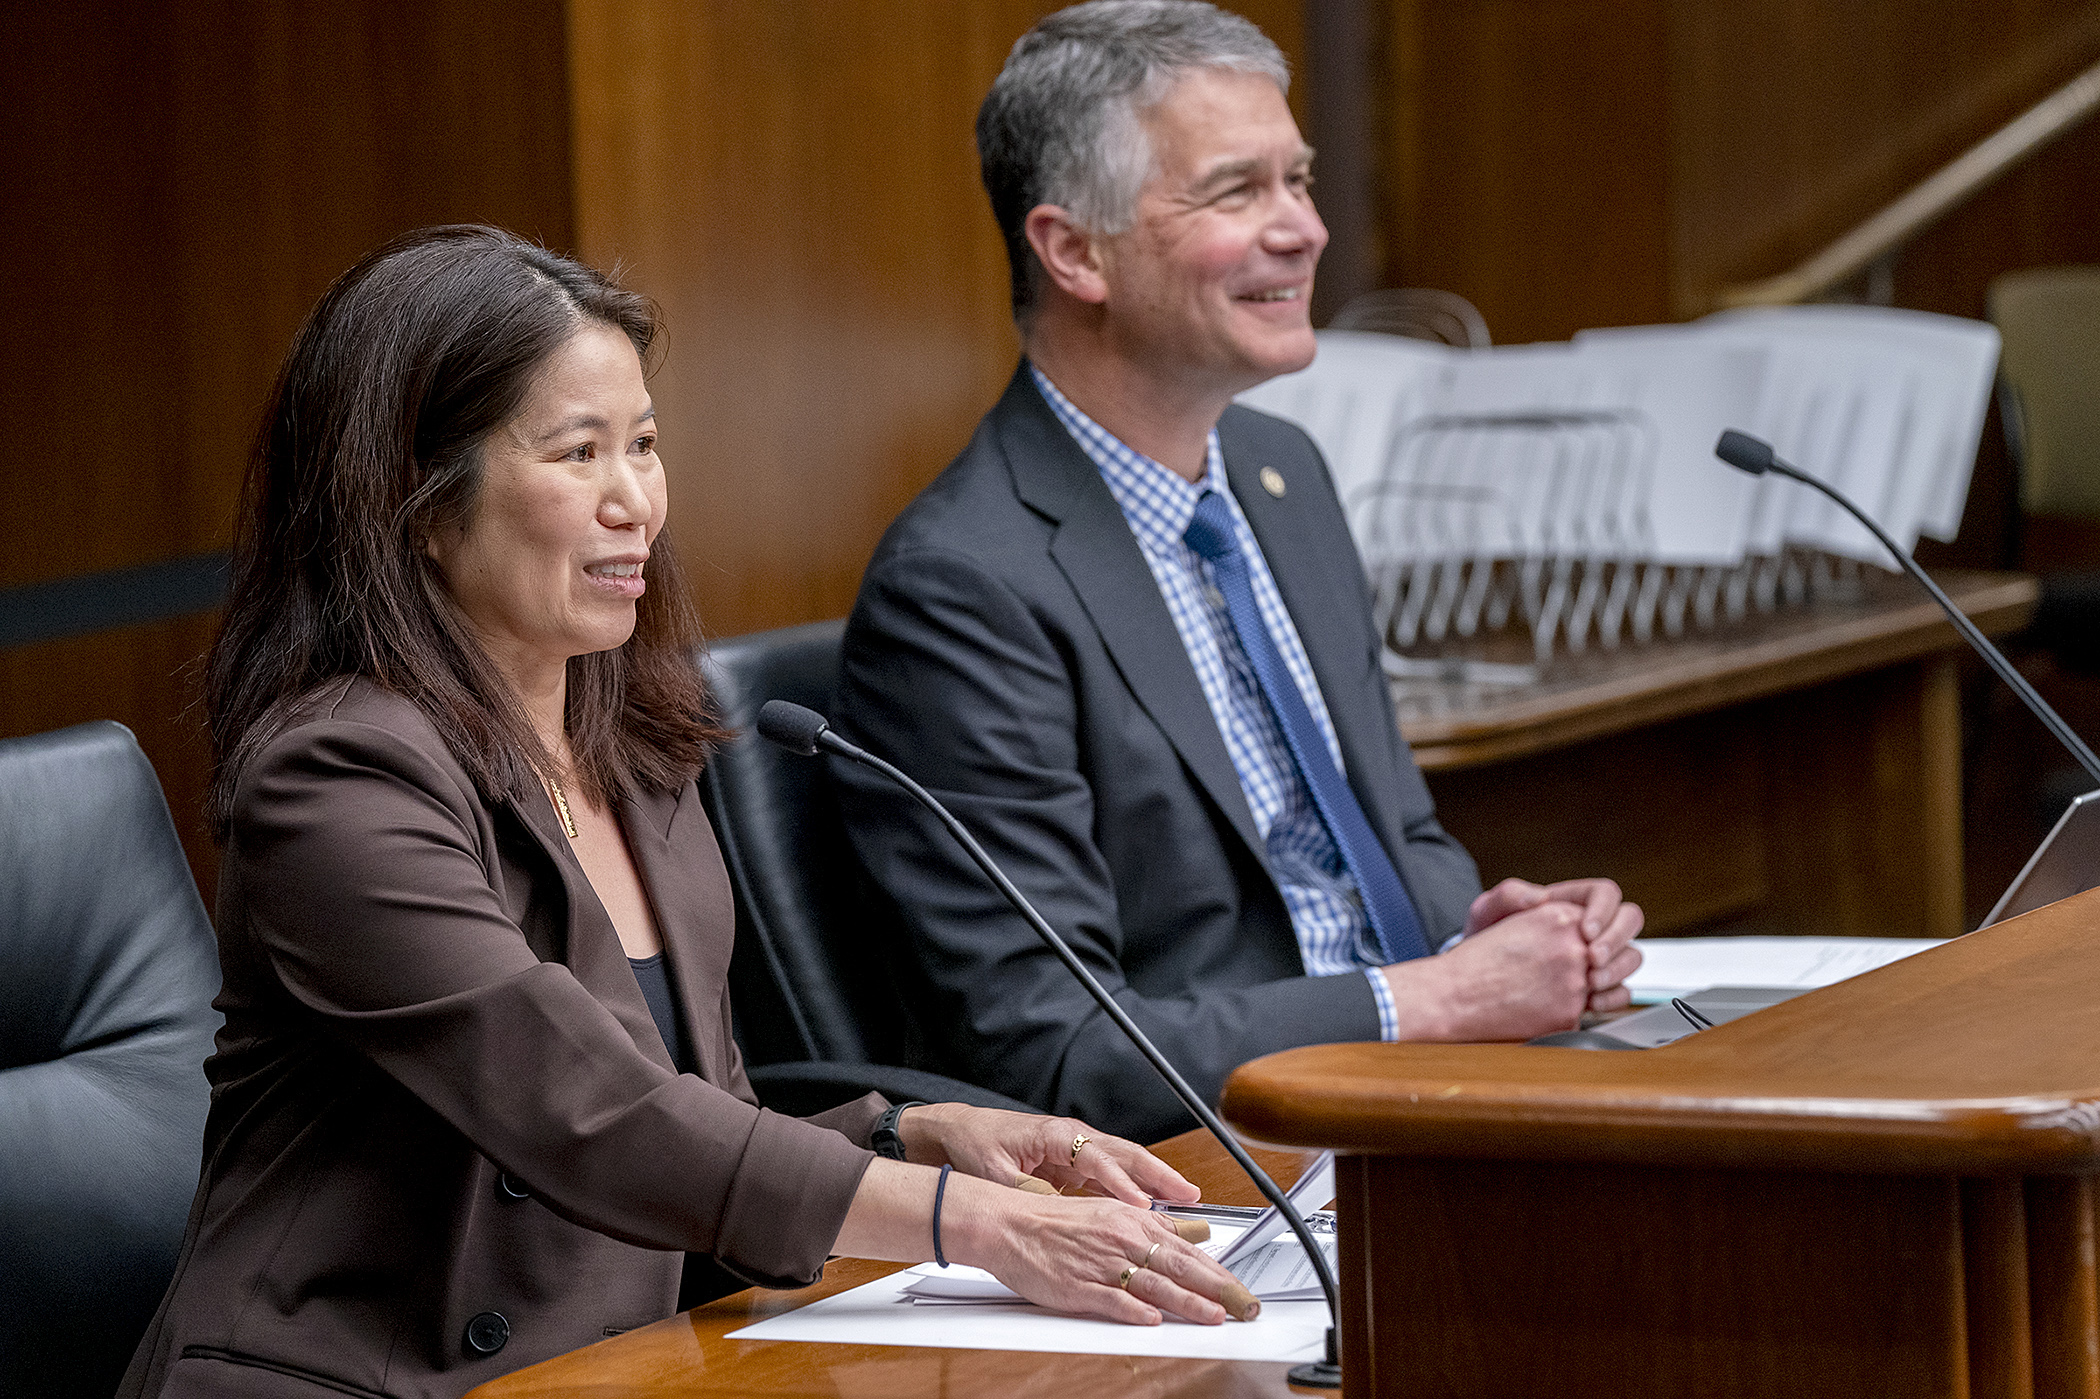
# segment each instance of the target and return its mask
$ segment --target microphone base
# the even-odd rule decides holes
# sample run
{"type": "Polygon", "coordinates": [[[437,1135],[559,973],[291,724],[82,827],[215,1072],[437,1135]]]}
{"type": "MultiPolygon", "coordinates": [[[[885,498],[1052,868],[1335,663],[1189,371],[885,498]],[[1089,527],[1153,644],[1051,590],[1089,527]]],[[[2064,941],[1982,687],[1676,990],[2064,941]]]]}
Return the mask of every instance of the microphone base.
{"type": "Polygon", "coordinates": [[[1325,1332],[1324,1356],[1322,1360],[1298,1365],[1287,1372],[1287,1379],[1291,1385],[1300,1387],[1340,1389],[1342,1382],[1336,1326],[1330,1325],[1325,1332]]]}
{"type": "Polygon", "coordinates": [[[1288,1371],[1287,1380],[1293,1386],[1319,1388],[1339,1389],[1342,1383],[1341,1368],[1338,1363],[1323,1360],[1295,1366],[1288,1371]]]}

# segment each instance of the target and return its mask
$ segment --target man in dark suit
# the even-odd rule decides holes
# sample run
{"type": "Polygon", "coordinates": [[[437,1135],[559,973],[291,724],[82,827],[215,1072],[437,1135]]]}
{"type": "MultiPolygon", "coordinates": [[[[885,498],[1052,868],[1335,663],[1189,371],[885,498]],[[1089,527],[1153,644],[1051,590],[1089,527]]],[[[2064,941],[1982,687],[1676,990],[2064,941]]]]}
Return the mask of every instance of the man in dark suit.
{"type": "MultiPolygon", "coordinates": [[[[1390,709],[1363,573],[1321,457],[1299,429],[1232,404],[1234,395],[1313,358],[1307,301],[1325,233],[1309,199],[1310,155],[1286,107],[1281,54],[1246,20],[1182,0],[1110,0],[1053,14],[1020,40],[978,118],[984,179],[1007,241],[1026,360],[965,451],[896,521],[871,561],[847,634],[837,720],[843,732],[910,767],[950,805],[1199,1091],[1213,1098],[1236,1064],[1291,1045],[1350,1039],[1516,1039],[1571,1026],[1585,1010],[1623,1006],[1641,916],[1608,879],[1539,886],[1511,880],[1482,895],[1471,859],[1441,828],[1390,709]]],[[[911,933],[905,979],[939,1067],[1144,1140],[1187,1126],[1186,1114],[1107,1019],[929,819],[850,765],[835,767],[865,868],[901,908],[911,933]]]]}

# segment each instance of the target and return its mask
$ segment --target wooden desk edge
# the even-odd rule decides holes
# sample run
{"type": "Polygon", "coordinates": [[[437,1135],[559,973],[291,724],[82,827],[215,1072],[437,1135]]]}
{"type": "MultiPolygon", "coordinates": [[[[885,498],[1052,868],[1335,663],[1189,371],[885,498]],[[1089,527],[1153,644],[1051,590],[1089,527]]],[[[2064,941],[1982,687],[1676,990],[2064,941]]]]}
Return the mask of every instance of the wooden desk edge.
{"type": "MultiPolygon", "coordinates": [[[[1417,763],[1425,771],[1457,769],[1524,756],[1635,729],[1658,720],[1684,717],[1960,648],[1960,638],[1929,598],[1921,596],[1916,606],[1856,619],[1835,621],[1826,632],[1782,637],[1722,665],[1692,663],[1602,683],[1591,689],[1549,696],[1487,720],[1463,716],[1410,721],[1401,725],[1417,763]]],[[[1945,578],[1956,601],[1981,631],[1997,635],[2026,624],[2040,595],[2037,581],[2027,575],[1960,573],[1945,578]]]]}
{"type": "MultiPolygon", "coordinates": [[[[1702,1168],[1809,1170],[1855,1174],[1946,1174],[1981,1177],[2100,1173],[2100,1094],[2090,1099],[1912,1103],[1913,1117],[1883,1116],[1884,1103],[1767,1099],[1756,1114],[1726,1101],[1704,1102],[1661,1095],[1630,1099],[1617,1110],[1592,1102],[1561,1108],[1499,1095],[1492,1084],[1461,1113],[1432,1080],[1379,1083],[1378,1091],[1337,1102],[1342,1085],[1328,1080],[1328,1095],[1307,1095],[1308,1075],[1280,1072],[1229,1084],[1221,1110],[1234,1129],[1261,1143],[1364,1155],[1391,1154],[1414,1158],[1572,1162],[1702,1168]]],[[[1583,1051],[1536,1051],[1572,1055],[1583,1051]]]]}
{"type": "Polygon", "coordinates": [[[1228,1122],[1255,1139],[1307,1148],[1428,1157],[1978,1175],[2100,1173],[2100,1065],[2092,1056],[2100,1015],[2089,990],[2100,974],[2100,889],[2094,889],[1659,1049],[1615,1054],[1509,1045],[1333,1044],[1301,1047],[1245,1064],[1228,1079],[1220,1107],[1228,1122]]]}

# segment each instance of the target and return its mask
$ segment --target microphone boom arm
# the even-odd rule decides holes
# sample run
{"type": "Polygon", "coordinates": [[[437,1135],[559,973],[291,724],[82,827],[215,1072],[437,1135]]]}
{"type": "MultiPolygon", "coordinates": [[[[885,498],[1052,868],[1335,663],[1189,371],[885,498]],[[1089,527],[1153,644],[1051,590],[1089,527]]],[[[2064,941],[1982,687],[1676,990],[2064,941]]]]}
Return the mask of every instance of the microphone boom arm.
{"type": "Polygon", "coordinates": [[[1911,557],[1876,522],[1833,487],[1774,456],[1770,458],[1765,468],[1818,490],[1863,524],[1901,565],[1934,598],[1960,633],[2082,766],[2090,778],[2100,786],[2100,759],[2050,705],[2046,704],[2027,681],[1911,557]]]}
{"type": "MultiPolygon", "coordinates": [[[[1137,1047],[1197,1120],[1223,1145],[1264,1196],[1284,1216],[1316,1272],[1332,1318],[1339,1319],[1338,1287],[1325,1255],[1297,1208],[1129,1017],[1065,941],[1034,908],[961,822],[912,778],[893,765],[840,737],[827,723],[813,737],[815,746],[878,772],[893,781],[936,816],[975,863],[1091,995],[1105,1013],[1137,1047]]],[[[1329,1365],[1335,1362],[1334,1330],[1328,1332],[1329,1365]]]]}

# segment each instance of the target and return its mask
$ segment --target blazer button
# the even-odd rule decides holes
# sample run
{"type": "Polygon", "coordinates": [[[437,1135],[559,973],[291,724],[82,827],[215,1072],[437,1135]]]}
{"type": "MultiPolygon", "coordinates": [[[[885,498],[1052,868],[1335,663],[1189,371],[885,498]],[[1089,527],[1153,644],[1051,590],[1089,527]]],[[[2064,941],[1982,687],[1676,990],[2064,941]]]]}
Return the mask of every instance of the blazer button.
{"type": "Polygon", "coordinates": [[[507,1172],[499,1172],[496,1183],[498,1195],[504,1198],[514,1200],[523,1200],[531,1198],[531,1191],[514,1176],[507,1172]]]}
{"type": "Polygon", "coordinates": [[[502,1314],[492,1311],[475,1315],[467,1325],[464,1338],[466,1348],[472,1355],[491,1356],[503,1349],[510,1337],[510,1324],[502,1314]]]}

